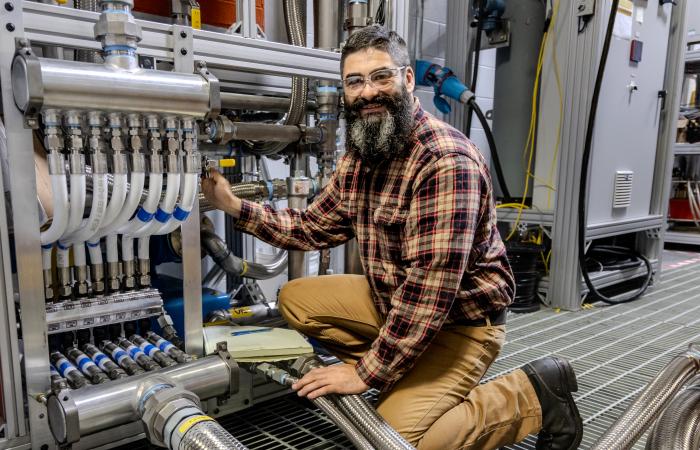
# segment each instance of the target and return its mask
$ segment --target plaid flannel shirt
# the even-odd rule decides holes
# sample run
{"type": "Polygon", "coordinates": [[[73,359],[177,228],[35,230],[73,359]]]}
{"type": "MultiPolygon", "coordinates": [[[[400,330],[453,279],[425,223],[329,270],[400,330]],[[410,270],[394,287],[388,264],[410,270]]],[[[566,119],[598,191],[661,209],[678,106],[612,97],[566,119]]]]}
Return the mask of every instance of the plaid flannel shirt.
{"type": "Polygon", "coordinates": [[[513,300],[514,281],[496,224],[496,212],[488,168],[480,152],[463,134],[424,111],[415,98],[414,127],[404,155],[382,163],[373,169],[349,154],[342,157],[328,185],[304,211],[290,209],[276,210],[244,200],[237,227],[279,248],[308,251],[333,247],[357,237],[362,263],[373,294],[373,301],[384,323],[370,349],[356,365],[357,373],[368,386],[387,391],[411,367],[444,325],[482,319],[490,312],[502,310],[513,300]]]}

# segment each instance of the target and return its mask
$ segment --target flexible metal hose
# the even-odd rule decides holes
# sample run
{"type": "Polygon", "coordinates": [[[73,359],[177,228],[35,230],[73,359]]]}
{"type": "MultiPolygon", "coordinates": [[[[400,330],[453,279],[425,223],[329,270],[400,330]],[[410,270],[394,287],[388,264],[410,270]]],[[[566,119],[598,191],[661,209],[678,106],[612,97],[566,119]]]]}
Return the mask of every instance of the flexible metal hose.
{"type": "Polygon", "coordinates": [[[700,385],[695,385],[680,393],[669,405],[656,423],[648,439],[646,446],[647,450],[696,450],[700,448],[700,385]]]}
{"type": "MultiPolygon", "coordinates": [[[[94,63],[100,62],[100,53],[96,51],[92,50],[86,50],[78,49],[76,51],[76,55],[75,59],[78,61],[94,63]]],[[[78,9],[95,12],[99,11],[99,0],[74,0],[74,7],[78,9]]]]}
{"type": "Polygon", "coordinates": [[[340,396],[331,396],[331,398],[351,421],[355,424],[372,443],[378,450],[406,450],[415,448],[409,443],[381,417],[371,405],[362,397],[358,395],[344,395],[340,396]]]}
{"type": "Polygon", "coordinates": [[[692,343],[687,351],[675,357],[646,387],[624,413],[606,432],[592,448],[592,450],[620,450],[630,448],[643,434],[646,430],[657,418],[668,404],[679,391],[700,369],[700,347],[692,343]]]}
{"type": "Polygon", "coordinates": [[[223,428],[218,422],[209,420],[200,422],[193,426],[184,436],[177,450],[247,450],[246,446],[236,439],[223,428]]]}
{"type": "Polygon", "coordinates": [[[236,276],[240,276],[253,279],[261,280],[273,278],[283,273],[287,265],[287,252],[282,251],[278,252],[273,261],[269,264],[265,264],[250,262],[236,256],[229,250],[226,244],[219,236],[212,232],[207,230],[202,230],[200,234],[202,246],[207,253],[214,261],[218,265],[227,273],[236,276]]]}
{"type": "MultiPolygon", "coordinates": [[[[319,397],[310,401],[316,406],[344,433],[357,449],[362,450],[374,450],[375,448],[356,427],[338,408],[328,397],[319,397]]],[[[273,370],[266,375],[284,385],[291,386],[300,379],[290,375],[285,371],[272,366],[268,366],[273,370]]]]}
{"type": "MultiPolygon", "coordinates": [[[[286,27],[289,40],[292,45],[304,47],[306,44],[306,35],[304,27],[304,10],[303,6],[304,2],[300,0],[284,0],[283,5],[286,27]]],[[[284,121],[284,125],[297,125],[302,121],[306,107],[308,92],[308,79],[304,77],[293,76],[291,85],[290,105],[284,121]]],[[[255,145],[248,149],[252,153],[259,155],[270,155],[278,153],[287,147],[288,143],[282,142],[270,142],[258,145],[255,145]]]]}
{"type": "Polygon", "coordinates": [[[311,402],[320,409],[350,440],[356,448],[363,450],[374,450],[375,448],[355,426],[337,407],[332,401],[324,397],[318,397],[311,402]]]}

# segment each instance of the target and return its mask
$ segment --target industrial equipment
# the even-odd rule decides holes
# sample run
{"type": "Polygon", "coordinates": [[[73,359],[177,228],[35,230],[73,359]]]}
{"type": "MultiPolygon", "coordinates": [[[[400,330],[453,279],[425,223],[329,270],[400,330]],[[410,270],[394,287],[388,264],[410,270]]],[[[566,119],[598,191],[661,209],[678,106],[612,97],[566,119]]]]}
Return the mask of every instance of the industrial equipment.
{"type": "MultiPolygon", "coordinates": [[[[145,16],[134,11],[134,0],[47,2],[9,0],[0,6],[0,75],[2,106],[0,129],[1,182],[6,192],[0,205],[0,449],[90,448],[125,444],[143,438],[166,448],[246,448],[214,419],[289,392],[289,384],[320,363],[312,354],[271,362],[236,361],[226,341],[205,350],[204,326],[281,325],[274,296],[280,281],[317,274],[361,273],[355,244],[314,256],[295,251],[264,254],[255,240],[234,230],[233,219],[215,213],[199,191],[201,177],[214,166],[232,180],[232,193],[242,198],[303,209],[328,182],[343,146],[338,48],[346,35],[374,22],[383,23],[405,37],[408,33],[408,2],[401,0],[314,0],[314,45],[307,45],[304,0],[282,0],[289,44],[261,39],[255,0],[237,1],[237,14],[216,20],[194,0],[165,2],[168,11],[149,3],[145,16]],[[271,164],[281,165],[288,176],[271,177],[271,164]]],[[[487,133],[501,190],[507,201],[501,218],[519,238],[535,241],[549,272],[540,286],[552,306],[579,308],[582,290],[573,241],[577,191],[565,182],[580,173],[582,100],[562,96],[550,81],[561,65],[564,92],[588,93],[594,72],[580,69],[599,55],[602,15],[586,10],[583,30],[571,25],[580,20],[572,2],[555,1],[549,10],[538,0],[523,2],[449,2],[449,69],[416,61],[423,82],[434,86],[444,112],[450,105],[443,94],[459,99],[447,116],[462,130],[472,110],[487,133]],[[494,116],[481,110],[466,46],[480,51],[482,45],[499,48],[494,116]],[[535,142],[529,147],[532,164],[525,173],[514,168],[525,140],[535,142]],[[547,41],[538,26],[570,37],[543,53],[547,41]],[[535,186],[532,200],[518,186],[535,177],[549,181],[535,186]],[[531,93],[541,82],[542,110],[532,112],[531,93]],[[462,24],[466,17],[476,17],[476,40],[462,24]],[[559,127],[535,127],[537,121],[559,127]],[[493,116],[493,135],[486,122],[493,116]],[[506,52],[520,55],[511,61],[506,52]]],[[[637,179],[662,177],[669,170],[667,110],[679,106],[671,100],[667,108],[657,107],[661,125],[643,141],[643,156],[625,165],[629,154],[594,153],[595,194],[611,201],[590,211],[586,241],[636,233],[636,247],[657,268],[664,195],[637,179]]],[[[684,20],[683,8],[649,2],[648,26],[665,35],[657,46],[635,47],[634,83],[623,89],[630,111],[640,111],[637,97],[658,99],[660,89],[671,99],[681,90],[674,71],[642,82],[645,64],[662,65],[679,57],[683,45],[673,27],[684,20]]],[[[332,397],[314,401],[358,448],[412,449],[360,396],[332,397]]],[[[643,274],[645,268],[636,263],[605,272],[594,280],[603,286],[643,274]]],[[[539,277],[530,260],[526,268],[531,290],[539,277]]],[[[612,130],[606,126],[595,142],[601,148],[612,130]]],[[[627,44],[617,42],[617,54],[627,44]]]]}
{"type": "MultiPolygon", "coordinates": [[[[284,0],[285,25],[292,45],[258,39],[254,0],[238,2],[237,24],[212,20],[211,8],[223,5],[199,5],[192,1],[165,2],[171,17],[158,18],[160,6],[139,17],[132,0],[58,2],[6,1],[0,11],[0,73],[3,117],[0,138],[6,199],[0,201],[0,246],[2,297],[0,312],[0,448],[89,448],[118,445],[146,437],[154,445],[172,448],[246,448],[213,419],[288,392],[288,387],[271,381],[249,361],[239,365],[227,348],[226,339],[205,352],[204,325],[281,324],[274,298],[266,298],[256,281],[282,276],[297,277],[309,273],[303,252],[278,252],[270,262],[260,261],[256,250],[242,247],[253,240],[232,232],[232,223],[213,213],[205,220],[201,214],[212,209],[199,193],[199,181],[212,166],[233,178],[232,190],[237,196],[257,201],[285,201],[300,209],[326,184],[337,159],[336,132],[339,124],[338,51],[343,35],[374,22],[374,12],[381,11],[381,20],[399,30],[405,26],[407,11],[402,2],[315,1],[316,48],[306,48],[305,1],[284,0]],[[292,165],[290,177],[271,179],[263,155],[284,159],[292,165]],[[209,276],[202,278],[202,258],[209,255],[214,263],[209,276]],[[318,176],[308,164],[309,155],[318,157],[318,176]],[[226,294],[201,288],[227,284],[226,294]],[[164,266],[177,261],[175,276],[164,266]]],[[[322,273],[341,270],[329,254],[322,255],[322,273]]],[[[295,357],[288,354],[280,370],[291,367],[295,357]]],[[[336,419],[353,420],[334,406],[336,419]]],[[[361,433],[388,433],[372,429],[361,433]]]]}

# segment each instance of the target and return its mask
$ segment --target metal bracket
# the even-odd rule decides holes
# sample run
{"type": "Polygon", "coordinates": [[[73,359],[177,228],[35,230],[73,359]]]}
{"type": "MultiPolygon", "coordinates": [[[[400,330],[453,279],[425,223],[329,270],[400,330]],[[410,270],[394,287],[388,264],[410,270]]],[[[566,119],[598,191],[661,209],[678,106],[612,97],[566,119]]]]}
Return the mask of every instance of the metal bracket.
{"type": "Polygon", "coordinates": [[[198,73],[207,80],[210,86],[210,110],[206,118],[209,119],[213,119],[217,117],[221,110],[220,82],[208,69],[206,63],[200,60],[196,64],[196,72],[198,73]]]}
{"type": "Polygon", "coordinates": [[[74,443],[80,441],[79,420],[78,409],[71,395],[70,388],[49,396],[47,400],[47,406],[49,426],[55,440],[62,445],[74,443]]]}
{"type": "Polygon", "coordinates": [[[577,0],[576,11],[576,17],[580,17],[593,15],[595,12],[595,0],[577,0]]]}
{"type": "Polygon", "coordinates": [[[237,363],[233,358],[228,351],[226,342],[220,342],[216,344],[216,352],[227,365],[228,365],[230,374],[230,388],[228,393],[229,397],[239,392],[240,386],[240,375],[239,371],[240,369],[237,363]]]}
{"type": "Polygon", "coordinates": [[[501,23],[502,26],[488,33],[486,33],[488,41],[489,47],[492,48],[506,47],[506,46],[510,45],[510,20],[502,20],[501,23]]]}
{"type": "Polygon", "coordinates": [[[660,227],[656,227],[658,228],[653,228],[645,230],[645,234],[647,238],[652,239],[661,239],[662,228],[660,227]]]}

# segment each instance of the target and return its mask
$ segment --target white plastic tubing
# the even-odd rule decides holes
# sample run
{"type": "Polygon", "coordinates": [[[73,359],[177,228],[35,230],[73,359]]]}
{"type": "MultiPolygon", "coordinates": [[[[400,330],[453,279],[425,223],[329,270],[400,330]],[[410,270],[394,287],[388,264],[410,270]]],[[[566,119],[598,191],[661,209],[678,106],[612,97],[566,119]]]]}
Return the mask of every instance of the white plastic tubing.
{"type": "MultiPolygon", "coordinates": [[[[138,258],[145,260],[150,259],[149,248],[150,236],[167,234],[175,230],[189,215],[195,202],[197,191],[198,177],[198,173],[185,173],[183,182],[178,181],[174,184],[179,185],[180,203],[175,207],[176,196],[172,194],[175,188],[168,184],[166,191],[166,195],[156,215],[156,219],[151,227],[154,231],[148,234],[144,234],[138,233],[132,237],[138,237],[138,258]]],[[[170,181],[173,174],[168,174],[168,181],[170,181]]],[[[133,245],[133,243],[128,243],[124,245],[133,245]]]]}

